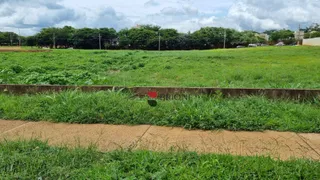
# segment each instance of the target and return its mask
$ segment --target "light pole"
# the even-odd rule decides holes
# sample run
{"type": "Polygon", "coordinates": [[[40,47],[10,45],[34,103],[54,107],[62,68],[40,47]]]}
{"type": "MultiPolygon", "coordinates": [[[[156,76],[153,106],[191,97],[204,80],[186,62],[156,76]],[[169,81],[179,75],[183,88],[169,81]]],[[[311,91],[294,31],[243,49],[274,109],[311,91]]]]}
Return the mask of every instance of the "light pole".
{"type": "Polygon", "coordinates": [[[158,50],[161,51],[161,41],[160,28],[158,32],[159,37],[158,50]]]}
{"type": "Polygon", "coordinates": [[[99,48],[101,51],[101,34],[99,32],[99,48]]]}
{"type": "Polygon", "coordinates": [[[224,50],[226,47],[226,28],[224,31],[224,50]]]}
{"type": "Polygon", "coordinates": [[[21,46],[21,39],[20,28],[18,28],[19,34],[19,46],[21,46]]]}

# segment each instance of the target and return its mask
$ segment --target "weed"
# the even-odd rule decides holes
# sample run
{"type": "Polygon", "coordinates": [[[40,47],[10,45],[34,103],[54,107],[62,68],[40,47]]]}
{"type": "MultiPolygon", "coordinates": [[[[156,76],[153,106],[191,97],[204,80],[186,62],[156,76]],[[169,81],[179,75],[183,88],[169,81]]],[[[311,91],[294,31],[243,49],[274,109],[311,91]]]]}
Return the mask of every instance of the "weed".
{"type": "MultiPolygon", "coordinates": [[[[151,108],[147,103],[147,99],[133,98],[131,94],[114,92],[102,92],[90,93],[71,91],[69,92],[17,96],[5,94],[0,94],[0,109],[3,109],[0,119],[43,120],[50,120],[56,122],[81,123],[130,124],[150,124],[164,126],[175,126],[193,129],[213,130],[218,129],[224,129],[236,131],[241,130],[255,131],[266,130],[290,131],[299,132],[320,132],[320,114],[318,100],[301,102],[285,100],[270,100],[263,97],[253,97],[223,98],[220,92],[212,96],[186,96],[188,99],[167,100],[159,100],[157,107],[151,108]],[[48,96],[54,97],[54,101],[49,101],[45,107],[41,105],[43,101],[48,99],[48,96]]],[[[108,79],[99,76],[99,82],[108,82],[108,79]]],[[[58,81],[66,80],[64,77],[52,79],[58,81]]]]}
{"type": "MultiPolygon", "coordinates": [[[[193,86],[206,87],[214,86],[218,87],[245,88],[305,88],[316,89],[320,88],[320,77],[319,73],[320,65],[320,53],[318,53],[320,47],[304,47],[284,47],[280,48],[270,47],[266,47],[253,49],[246,49],[195,51],[165,51],[160,53],[156,53],[151,51],[109,51],[106,57],[106,51],[88,50],[85,51],[81,50],[74,51],[62,50],[55,50],[49,53],[40,53],[36,55],[33,53],[0,53],[0,68],[9,70],[11,66],[16,64],[24,68],[23,72],[17,69],[17,73],[10,73],[8,72],[0,73],[0,79],[7,83],[14,84],[26,84],[25,78],[35,73],[58,74],[62,72],[67,72],[71,74],[78,74],[82,71],[88,71],[98,77],[104,77],[110,80],[108,85],[121,86],[125,85],[130,86],[184,86],[189,87],[193,86]],[[115,76],[110,74],[105,73],[112,68],[122,69],[126,69],[115,76]],[[144,66],[143,71],[130,71],[134,65],[139,68],[148,62],[148,66],[144,66]],[[42,67],[44,70],[35,69],[27,70],[34,67],[42,67]],[[87,62],[91,59],[91,63],[87,62]],[[174,70],[167,71],[174,68],[174,70]]],[[[88,77],[87,79],[79,80],[70,78],[66,81],[60,81],[63,83],[83,85],[90,80],[95,83],[92,85],[104,85],[101,81],[88,77]]],[[[44,84],[49,83],[45,80],[44,84]]]]}
{"type": "Polygon", "coordinates": [[[144,63],[140,63],[139,62],[138,67],[142,68],[146,66],[145,65],[144,63]]]}
{"type": "Polygon", "coordinates": [[[18,65],[12,65],[10,68],[13,72],[18,74],[19,73],[23,72],[23,70],[24,70],[22,66],[18,65]]]}
{"type": "Polygon", "coordinates": [[[35,141],[10,141],[0,143],[0,176],[4,179],[107,179],[208,179],[273,179],[277,176],[277,179],[320,179],[319,168],[320,170],[320,163],[316,161],[300,160],[282,161],[276,160],[266,157],[242,157],[225,155],[202,154],[183,152],[177,152],[161,153],[146,151],[116,151],[104,153],[99,152],[94,148],[90,147],[86,149],[82,148],[69,149],[65,148],[51,147],[46,143],[34,140],[35,141]]]}

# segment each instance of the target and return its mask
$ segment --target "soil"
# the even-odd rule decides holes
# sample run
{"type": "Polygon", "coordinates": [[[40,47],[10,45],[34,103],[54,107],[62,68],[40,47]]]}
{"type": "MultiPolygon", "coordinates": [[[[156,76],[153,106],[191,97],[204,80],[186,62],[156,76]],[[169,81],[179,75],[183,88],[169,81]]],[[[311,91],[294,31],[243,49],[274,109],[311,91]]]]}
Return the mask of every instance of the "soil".
{"type": "Polygon", "coordinates": [[[48,50],[36,49],[34,50],[30,49],[32,50],[28,49],[30,50],[26,49],[22,49],[21,47],[0,47],[0,53],[3,52],[49,52],[52,50],[48,50]]]}
{"type": "Polygon", "coordinates": [[[36,139],[46,141],[51,145],[57,146],[78,147],[87,147],[93,145],[102,151],[110,151],[119,149],[142,150],[147,150],[163,152],[173,151],[189,151],[201,153],[206,153],[227,154],[245,156],[269,156],[276,159],[286,160],[299,158],[315,160],[320,160],[320,134],[298,134],[290,132],[276,132],[272,131],[260,132],[241,132],[219,131],[190,131],[180,128],[161,127],[145,125],[139,126],[127,126],[105,125],[100,124],[92,125],[68,124],[58,123],[60,124],[45,122],[32,122],[16,121],[0,120],[0,140],[25,140],[36,139]]]}

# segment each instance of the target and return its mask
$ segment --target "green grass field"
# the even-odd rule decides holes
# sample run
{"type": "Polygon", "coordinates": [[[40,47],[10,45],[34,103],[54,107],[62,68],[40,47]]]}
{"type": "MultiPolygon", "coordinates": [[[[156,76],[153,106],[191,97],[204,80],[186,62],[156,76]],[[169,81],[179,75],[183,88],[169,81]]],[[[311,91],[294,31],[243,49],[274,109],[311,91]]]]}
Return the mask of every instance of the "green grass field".
{"type": "Polygon", "coordinates": [[[157,107],[150,107],[147,102],[147,98],[134,98],[130,94],[119,92],[106,92],[88,93],[73,91],[51,94],[26,95],[20,96],[0,94],[0,119],[5,119],[32,120],[36,121],[40,120],[56,122],[77,123],[81,123],[90,124],[95,123],[118,124],[149,124],[167,126],[177,126],[189,129],[194,129],[213,130],[217,129],[257,131],[264,130],[292,131],[299,132],[320,132],[320,100],[302,102],[285,100],[271,100],[264,97],[253,97],[223,98],[218,95],[213,97],[199,96],[192,96],[187,99],[183,99],[164,101],[159,101],[157,107]]]}
{"type": "MultiPolygon", "coordinates": [[[[34,84],[148,86],[207,87],[268,88],[306,88],[315,89],[320,88],[320,47],[264,47],[260,48],[196,51],[113,51],[83,50],[55,50],[51,52],[0,52],[0,84],[34,84]]],[[[186,99],[158,100],[158,107],[150,107],[147,102],[147,98],[137,98],[125,92],[96,92],[88,93],[76,91],[67,91],[59,93],[49,93],[30,95],[13,95],[0,92],[0,119],[42,121],[91,124],[97,123],[138,125],[145,124],[183,127],[187,129],[215,130],[220,129],[237,131],[241,130],[252,131],[260,131],[267,130],[320,133],[320,99],[300,101],[282,99],[272,100],[261,96],[225,98],[218,94],[214,96],[191,96],[186,99]]],[[[302,160],[278,161],[263,157],[240,157],[225,155],[201,155],[190,152],[161,153],[146,151],[118,151],[105,153],[99,152],[93,148],[85,149],[79,148],[73,149],[50,147],[45,143],[37,141],[25,142],[18,141],[12,142],[2,141],[0,145],[0,179],[251,179],[320,179],[320,162],[302,160]]]]}
{"type": "Polygon", "coordinates": [[[288,88],[320,88],[320,47],[262,47],[260,48],[219,50],[197,51],[167,51],[163,52],[151,51],[129,51],[55,50],[51,52],[33,53],[0,53],[0,84],[39,84],[82,85],[109,85],[132,86],[175,86],[198,87],[223,87],[288,88]]]}
{"type": "Polygon", "coordinates": [[[320,179],[320,163],[315,161],[299,160],[284,161],[279,161],[264,157],[239,157],[224,155],[199,155],[195,153],[180,152],[164,153],[160,153],[145,151],[129,152],[131,151],[118,151],[106,153],[97,152],[94,148],[84,149],[79,148],[73,149],[51,147],[44,143],[38,141],[24,142],[4,142],[0,143],[0,173],[1,179],[171,179],[187,180],[192,179],[288,179],[292,180],[299,179],[320,179]]]}

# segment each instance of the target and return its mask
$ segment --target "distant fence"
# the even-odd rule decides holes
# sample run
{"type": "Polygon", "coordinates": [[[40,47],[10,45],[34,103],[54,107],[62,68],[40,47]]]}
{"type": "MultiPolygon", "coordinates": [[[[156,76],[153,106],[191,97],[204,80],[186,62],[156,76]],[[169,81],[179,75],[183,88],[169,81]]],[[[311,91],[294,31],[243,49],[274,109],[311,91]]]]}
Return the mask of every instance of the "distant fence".
{"type": "Polygon", "coordinates": [[[62,86],[40,85],[0,85],[0,90],[2,93],[23,94],[31,94],[49,92],[59,92],[69,90],[78,90],[86,92],[104,91],[111,90],[121,90],[125,92],[130,92],[139,97],[144,97],[150,92],[156,92],[161,97],[165,97],[177,95],[186,95],[184,94],[199,95],[203,94],[206,95],[212,95],[218,92],[227,97],[234,97],[250,95],[263,95],[270,98],[276,99],[276,98],[299,99],[311,99],[320,97],[320,89],[259,89],[237,88],[190,88],[168,87],[126,87],[104,86],[62,86]]]}
{"type": "Polygon", "coordinates": [[[310,46],[320,46],[320,38],[313,38],[309,39],[303,39],[303,45],[310,46]]]}

